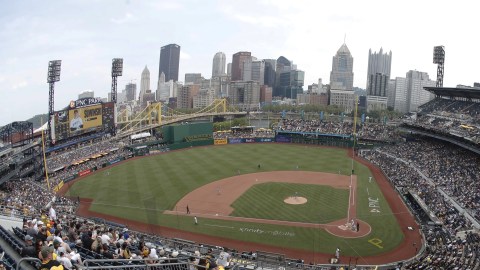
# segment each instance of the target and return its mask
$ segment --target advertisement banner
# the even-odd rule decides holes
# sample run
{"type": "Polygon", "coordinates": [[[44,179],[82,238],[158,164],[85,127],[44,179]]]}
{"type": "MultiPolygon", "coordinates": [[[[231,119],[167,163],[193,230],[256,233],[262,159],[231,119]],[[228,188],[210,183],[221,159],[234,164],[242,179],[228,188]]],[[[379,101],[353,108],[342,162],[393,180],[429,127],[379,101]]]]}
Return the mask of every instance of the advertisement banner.
{"type": "Polygon", "coordinates": [[[274,142],[274,138],[255,138],[255,141],[258,142],[274,142]]]}
{"type": "Polygon", "coordinates": [[[278,135],[275,137],[275,141],[278,142],[290,143],[291,141],[291,137],[283,135],[278,135]]]}
{"type": "Polygon", "coordinates": [[[228,143],[227,139],[215,139],[214,141],[214,145],[224,145],[228,143]]]}
{"type": "Polygon", "coordinates": [[[87,175],[91,173],[91,169],[89,169],[79,172],[79,177],[87,175]]]}
{"type": "Polygon", "coordinates": [[[112,165],[121,161],[120,159],[113,159],[115,160],[111,160],[109,163],[109,165],[112,165]]]}
{"type": "Polygon", "coordinates": [[[244,141],[245,139],[245,143],[255,143],[255,139],[253,138],[245,138],[244,141]]]}
{"type": "Polygon", "coordinates": [[[65,183],[66,183],[75,179],[77,177],[74,175],[70,175],[72,176],[67,177],[62,181],[65,183]]]}
{"type": "Polygon", "coordinates": [[[229,144],[237,144],[242,143],[242,139],[240,138],[229,138],[228,141],[229,144]]]}
{"type": "Polygon", "coordinates": [[[70,135],[80,134],[86,132],[90,129],[95,128],[102,125],[102,105],[96,105],[82,108],[77,108],[69,110],[69,125],[70,135]]]}

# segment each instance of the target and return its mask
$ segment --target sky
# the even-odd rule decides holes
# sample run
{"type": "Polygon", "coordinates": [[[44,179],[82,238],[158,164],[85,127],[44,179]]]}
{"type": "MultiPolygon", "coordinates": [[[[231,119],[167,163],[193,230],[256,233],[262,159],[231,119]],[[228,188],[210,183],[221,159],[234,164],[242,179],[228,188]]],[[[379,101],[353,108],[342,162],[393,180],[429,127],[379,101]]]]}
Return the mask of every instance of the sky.
{"type": "Polygon", "coordinates": [[[0,0],[0,126],[16,121],[22,121],[48,110],[47,66],[50,60],[62,60],[61,80],[55,84],[55,110],[62,109],[82,91],[93,90],[98,97],[107,97],[111,87],[111,58],[124,58],[124,75],[117,80],[119,93],[129,81],[136,83],[139,90],[141,73],[146,64],[151,74],[151,88],[155,91],[157,82],[160,47],[174,42],[181,46],[180,69],[179,80],[183,81],[184,73],[201,73],[204,78],[211,78],[212,59],[216,52],[224,52],[229,63],[236,51],[250,51],[256,58],[269,59],[285,56],[305,72],[305,88],[322,77],[324,83],[328,83],[334,54],[345,41],[354,59],[354,86],[365,88],[369,49],[392,51],[392,78],[405,76],[408,70],[426,71],[434,81],[436,77],[436,65],[432,63],[433,46],[444,45],[446,53],[444,86],[469,85],[480,81],[479,67],[475,68],[480,60],[478,26],[478,6],[475,1],[369,1],[343,0],[337,1],[277,0],[187,0],[183,1],[163,0],[64,0],[40,1],[34,0],[16,1],[0,0]]]}

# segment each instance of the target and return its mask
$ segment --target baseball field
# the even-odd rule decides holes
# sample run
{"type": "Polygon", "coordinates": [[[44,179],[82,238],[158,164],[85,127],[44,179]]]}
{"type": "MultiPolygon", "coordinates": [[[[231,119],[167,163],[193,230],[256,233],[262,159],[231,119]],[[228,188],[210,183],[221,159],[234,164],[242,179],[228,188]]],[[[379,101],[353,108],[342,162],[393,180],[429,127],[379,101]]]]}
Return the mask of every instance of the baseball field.
{"type": "Polygon", "coordinates": [[[241,250],[262,250],[286,254],[290,257],[326,262],[325,258],[331,257],[337,247],[341,249],[341,257],[357,257],[358,263],[368,264],[393,261],[412,257],[416,251],[411,251],[412,243],[422,243],[418,233],[407,231],[405,225],[416,227],[414,221],[401,201],[378,170],[374,171],[367,163],[356,158],[352,161],[346,149],[271,143],[216,146],[194,148],[134,159],[104,169],[66,185],[68,195],[85,199],[80,211],[83,215],[107,218],[144,231],[206,243],[227,246],[241,250]],[[358,231],[350,227],[352,218],[359,226],[358,231]],[[193,221],[197,216],[198,224],[193,221]]]}

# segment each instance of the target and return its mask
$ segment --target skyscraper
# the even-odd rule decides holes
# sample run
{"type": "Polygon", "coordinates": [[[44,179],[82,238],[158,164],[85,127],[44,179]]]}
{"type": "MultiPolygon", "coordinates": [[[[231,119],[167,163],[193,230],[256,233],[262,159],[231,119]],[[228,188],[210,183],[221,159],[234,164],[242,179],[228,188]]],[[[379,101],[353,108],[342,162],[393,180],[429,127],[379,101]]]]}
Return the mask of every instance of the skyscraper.
{"type": "Polygon", "coordinates": [[[214,57],[213,59],[212,72],[212,77],[216,77],[225,75],[226,57],[224,53],[222,52],[217,52],[214,57]]]}
{"type": "Polygon", "coordinates": [[[180,50],[180,46],[176,44],[170,44],[165,46],[161,47],[160,55],[159,68],[159,78],[162,71],[165,75],[165,81],[173,80],[174,82],[178,81],[179,71],[180,50]]]}
{"type": "Polygon", "coordinates": [[[422,72],[410,70],[406,75],[407,79],[407,83],[409,100],[408,107],[409,111],[417,111],[418,107],[423,104],[433,99],[434,97],[433,93],[425,90],[424,87],[436,87],[436,81],[430,80],[429,76],[426,72],[422,72]]]}
{"type": "Polygon", "coordinates": [[[170,100],[169,99],[177,96],[178,83],[177,83],[172,80],[166,82],[165,79],[165,74],[162,72],[159,78],[156,94],[156,100],[160,100],[165,102],[170,100]]]}
{"type": "Polygon", "coordinates": [[[330,84],[332,89],[343,90],[353,90],[353,80],[354,76],[353,69],[353,58],[348,48],[345,43],[339,48],[336,54],[333,58],[332,65],[332,69],[330,77],[330,84]]]}
{"type": "Polygon", "coordinates": [[[201,73],[185,73],[185,79],[184,83],[185,85],[190,84],[201,84],[202,79],[201,73]]]}
{"type": "Polygon", "coordinates": [[[233,55],[232,60],[231,81],[238,81],[243,80],[243,76],[244,64],[246,61],[251,60],[251,52],[238,52],[233,55]]]}
{"type": "Polygon", "coordinates": [[[141,105],[143,102],[143,98],[147,91],[147,90],[151,90],[150,87],[150,73],[146,65],[144,69],[142,72],[141,76],[140,93],[140,99],[141,105]]]}
{"type": "Polygon", "coordinates": [[[353,67],[353,58],[348,48],[345,43],[339,48],[336,54],[333,58],[332,65],[332,70],[330,76],[330,104],[338,106],[348,113],[352,112],[354,105],[353,76],[354,78],[353,67]]]}
{"type": "Polygon", "coordinates": [[[276,59],[264,59],[265,63],[264,76],[264,84],[270,86],[270,87],[274,87],[275,86],[276,70],[276,59]]]}
{"type": "Polygon", "coordinates": [[[265,65],[265,61],[263,60],[255,60],[257,61],[252,61],[251,65],[251,80],[259,82],[260,85],[264,85],[264,79],[265,65]]]}
{"type": "Polygon", "coordinates": [[[277,91],[276,96],[289,98],[293,99],[297,99],[297,94],[303,94],[304,76],[304,72],[300,70],[291,70],[280,73],[278,77],[279,81],[279,85],[276,87],[277,91]]]}
{"type": "MultiPolygon", "coordinates": [[[[366,87],[368,95],[374,95],[379,96],[378,94],[373,93],[375,89],[378,90],[378,83],[374,82],[379,78],[375,78],[376,74],[385,75],[387,81],[390,79],[391,69],[392,52],[391,51],[387,54],[384,54],[382,47],[379,52],[372,53],[371,48],[369,51],[368,69],[367,76],[367,85],[366,87]],[[376,84],[374,88],[372,84],[376,84]]],[[[383,88],[378,91],[384,93],[384,94],[380,96],[386,96],[386,89],[383,88]]]]}
{"type": "Polygon", "coordinates": [[[136,99],[136,84],[135,84],[131,82],[127,84],[126,84],[125,88],[126,96],[126,101],[132,101],[136,99]]]}
{"type": "Polygon", "coordinates": [[[386,91],[388,82],[390,77],[386,74],[381,73],[377,73],[375,74],[370,74],[369,77],[369,85],[367,89],[367,95],[372,96],[377,96],[386,97],[387,95],[386,91]]]}
{"type": "Polygon", "coordinates": [[[260,102],[260,86],[258,82],[252,81],[232,81],[229,88],[228,92],[229,104],[230,104],[244,110],[258,109],[260,102]]]}
{"type": "Polygon", "coordinates": [[[232,69],[232,63],[228,63],[227,66],[227,76],[231,77],[232,73],[231,75],[232,69]]]}
{"type": "Polygon", "coordinates": [[[276,73],[275,78],[275,86],[273,90],[273,96],[279,97],[278,96],[284,97],[285,91],[281,90],[280,87],[280,77],[281,73],[288,72],[292,69],[291,65],[292,65],[290,61],[285,57],[284,56],[280,56],[276,61],[276,65],[275,69],[276,73]]]}
{"type": "Polygon", "coordinates": [[[408,112],[416,111],[419,106],[433,99],[434,98],[433,94],[423,89],[428,86],[434,87],[436,84],[436,82],[431,80],[426,72],[423,72],[411,70],[406,73],[406,78],[397,77],[395,80],[395,101],[394,110],[405,113],[408,112]]]}

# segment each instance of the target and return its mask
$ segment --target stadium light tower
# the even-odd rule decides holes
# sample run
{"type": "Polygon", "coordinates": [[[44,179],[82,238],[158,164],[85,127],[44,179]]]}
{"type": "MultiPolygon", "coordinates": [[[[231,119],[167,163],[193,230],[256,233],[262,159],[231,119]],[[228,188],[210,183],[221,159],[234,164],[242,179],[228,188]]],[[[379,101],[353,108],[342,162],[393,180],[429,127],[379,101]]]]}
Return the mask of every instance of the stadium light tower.
{"type": "Polygon", "coordinates": [[[437,71],[437,76],[436,87],[443,87],[444,68],[445,54],[444,46],[435,46],[434,48],[433,61],[434,64],[438,64],[437,71]]]}
{"type": "Polygon", "coordinates": [[[49,61],[48,70],[47,82],[49,83],[49,100],[48,123],[48,138],[52,144],[55,144],[55,135],[54,137],[55,132],[53,130],[52,132],[52,127],[51,125],[53,120],[54,110],[54,83],[60,81],[61,61],[62,60],[51,60],[53,61],[49,61]]]}
{"type": "Polygon", "coordinates": [[[111,100],[114,104],[114,126],[112,131],[112,135],[115,136],[116,134],[116,113],[117,93],[117,78],[118,76],[122,76],[123,68],[123,58],[114,58],[112,61],[112,77],[111,96],[111,100]]]}

